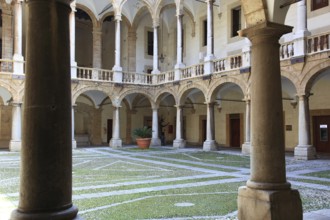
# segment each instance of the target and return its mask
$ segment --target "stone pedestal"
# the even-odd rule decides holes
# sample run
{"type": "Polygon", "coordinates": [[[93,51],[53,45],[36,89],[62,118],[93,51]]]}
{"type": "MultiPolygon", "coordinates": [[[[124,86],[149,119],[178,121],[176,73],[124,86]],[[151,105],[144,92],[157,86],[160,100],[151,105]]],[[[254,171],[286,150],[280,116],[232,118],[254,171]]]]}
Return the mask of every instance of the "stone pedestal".
{"type": "Polygon", "coordinates": [[[180,140],[174,140],[173,143],[173,147],[176,148],[184,148],[186,145],[186,141],[182,139],[180,140]]]}
{"type": "Polygon", "coordinates": [[[244,142],[246,143],[242,144],[242,151],[241,151],[243,155],[250,155],[251,153],[251,143],[249,142],[244,142]]]}
{"type": "Polygon", "coordinates": [[[261,190],[253,189],[246,187],[240,187],[238,193],[238,218],[241,220],[302,220],[302,208],[300,196],[298,190],[278,190],[274,191],[270,190],[261,190]]]}
{"type": "Polygon", "coordinates": [[[204,140],[203,146],[203,150],[205,151],[209,151],[216,150],[216,144],[214,140],[206,140],[205,142],[204,140]]]}
{"type": "Polygon", "coordinates": [[[161,140],[158,138],[153,138],[152,137],[150,146],[161,146],[161,140]]]}
{"type": "Polygon", "coordinates": [[[116,139],[112,138],[110,141],[109,146],[113,148],[114,149],[121,148],[122,146],[122,140],[120,139],[116,139]]]}
{"type": "Polygon", "coordinates": [[[303,145],[298,145],[294,150],[294,155],[295,159],[302,160],[309,160],[316,159],[316,154],[315,147],[314,147],[310,145],[306,145],[302,146],[303,145]]]}

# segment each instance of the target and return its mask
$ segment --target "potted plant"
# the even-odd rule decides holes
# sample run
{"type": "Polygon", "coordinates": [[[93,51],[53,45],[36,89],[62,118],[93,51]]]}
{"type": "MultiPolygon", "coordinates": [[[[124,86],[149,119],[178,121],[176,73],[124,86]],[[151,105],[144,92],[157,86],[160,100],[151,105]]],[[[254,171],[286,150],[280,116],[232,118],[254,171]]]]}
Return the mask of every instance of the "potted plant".
{"type": "Polygon", "coordinates": [[[136,141],[139,148],[144,149],[148,149],[150,145],[151,141],[152,133],[152,129],[147,127],[148,126],[145,126],[141,128],[137,128],[133,130],[133,134],[136,138],[136,141]]]}

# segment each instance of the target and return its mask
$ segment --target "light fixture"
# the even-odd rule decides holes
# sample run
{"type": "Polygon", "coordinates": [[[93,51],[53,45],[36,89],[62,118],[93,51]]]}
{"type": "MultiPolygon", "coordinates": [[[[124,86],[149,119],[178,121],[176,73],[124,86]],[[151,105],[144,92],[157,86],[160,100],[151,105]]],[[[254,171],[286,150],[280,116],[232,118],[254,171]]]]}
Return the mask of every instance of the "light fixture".
{"type": "Polygon", "coordinates": [[[159,57],[159,60],[162,64],[165,60],[165,56],[166,57],[163,53],[163,47],[164,49],[163,44],[163,25],[164,27],[163,19],[163,15],[161,18],[161,51],[162,51],[159,57]]]}
{"type": "Polygon", "coordinates": [[[165,59],[165,56],[163,54],[162,52],[159,58],[160,62],[163,63],[165,59]]]}

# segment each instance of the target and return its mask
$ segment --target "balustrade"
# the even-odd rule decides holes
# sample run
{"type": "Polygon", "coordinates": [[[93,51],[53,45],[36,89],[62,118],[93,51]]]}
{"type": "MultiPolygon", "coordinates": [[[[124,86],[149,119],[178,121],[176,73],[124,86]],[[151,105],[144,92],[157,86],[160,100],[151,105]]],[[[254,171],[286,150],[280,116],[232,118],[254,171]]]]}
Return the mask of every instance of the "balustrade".
{"type": "Polygon", "coordinates": [[[307,52],[308,54],[325,51],[330,49],[330,43],[329,45],[330,39],[330,33],[325,33],[321,34],[308,37],[307,42],[307,52]]]}
{"type": "Polygon", "coordinates": [[[13,60],[11,60],[1,59],[0,62],[0,72],[3,73],[13,73],[13,60]]]}
{"type": "Polygon", "coordinates": [[[214,72],[217,73],[223,71],[225,71],[225,65],[226,59],[218,59],[213,61],[214,68],[214,72]]]}
{"type": "Polygon", "coordinates": [[[294,56],[294,42],[292,41],[290,42],[288,42],[281,44],[280,49],[280,58],[281,60],[288,59],[294,56]]]}

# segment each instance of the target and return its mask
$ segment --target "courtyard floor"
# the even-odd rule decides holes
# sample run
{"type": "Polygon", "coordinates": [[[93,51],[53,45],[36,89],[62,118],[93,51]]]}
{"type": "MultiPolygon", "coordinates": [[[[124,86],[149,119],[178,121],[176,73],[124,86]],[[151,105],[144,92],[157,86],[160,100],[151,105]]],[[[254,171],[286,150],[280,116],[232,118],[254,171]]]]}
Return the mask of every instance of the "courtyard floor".
{"type": "MultiPolygon", "coordinates": [[[[73,150],[73,202],[79,209],[79,216],[87,220],[129,220],[133,219],[146,220],[173,220],[206,219],[210,220],[237,219],[237,197],[238,187],[245,185],[249,177],[250,157],[242,156],[239,151],[223,150],[212,152],[204,152],[200,149],[190,148],[175,150],[169,147],[152,148],[148,150],[140,150],[133,146],[126,146],[121,149],[113,149],[106,147],[80,148],[73,150]]],[[[298,161],[288,154],[286,160],[288,181],[292,184],[292,188],[298,189],[302,198],[304,214],[304,219],[330,219],[330,167],[330,159],[326,157],[310,161],[298,161]]],[[[19,171],[20,157],[19,153],[0,151],[0,219],[8,219],[11,211],[17,207],[19,196],[19,171]]]]}

